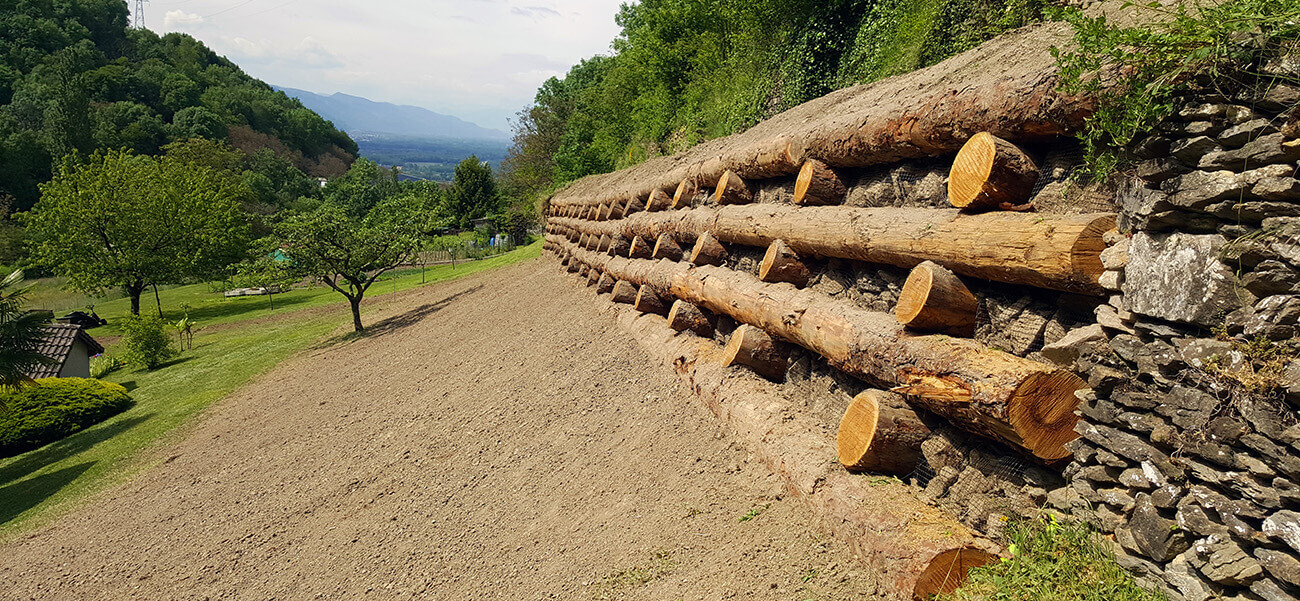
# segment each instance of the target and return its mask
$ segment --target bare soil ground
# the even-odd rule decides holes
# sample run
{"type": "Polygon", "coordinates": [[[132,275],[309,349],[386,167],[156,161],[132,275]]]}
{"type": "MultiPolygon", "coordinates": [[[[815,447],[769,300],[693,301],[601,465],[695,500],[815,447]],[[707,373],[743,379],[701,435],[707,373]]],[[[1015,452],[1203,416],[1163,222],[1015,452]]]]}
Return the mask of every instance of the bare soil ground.
{"type": "Polygon", "coordinates": [[[862,599],[874,596],[871,583],[845,551],[815,531],[812,515],[796,500],[783,497],[777,478],[726,436],[709,413],[597,310],[587,294],[544,262],[531,262],[393,296],[370,320],[384,319],[367,338],[329,342],[290,360],[209,410],[183,439],[156,450],[160,464],[48,526],[0,545],[0,599],[689,599],[862,599]]]}

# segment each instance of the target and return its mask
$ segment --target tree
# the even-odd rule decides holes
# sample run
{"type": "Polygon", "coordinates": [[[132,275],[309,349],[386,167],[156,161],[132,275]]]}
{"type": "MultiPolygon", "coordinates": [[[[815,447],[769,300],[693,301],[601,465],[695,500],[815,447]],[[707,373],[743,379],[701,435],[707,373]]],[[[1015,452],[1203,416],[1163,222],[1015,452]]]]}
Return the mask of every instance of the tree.
{"type": "Polygon", "coordinates": [[[45,319],[38,314],[25,312],[25,295],[28,289],[21,286],[23,279],[23,271],[14,271],[0,282],[0,390],[13,389],[31,380],[26,374],[31,369],[51,362],[36,350],[44,336],[45,319]]]}
{"type": "Polygon", "coordinates": [[[341,207],[328,203],[309,213],[292,216],[275,227],[274,239],[291,262],[306,273],[316,276],[348,300],[352,311],[354,330],[359,333],[365,331],[360,316],[360,306],[366,292],[379,277],[390,270],[409,261],[419,250],[423,218],[418,208],[395,197],[381,201],[362,217],[358,218],[341,207]]]}
{"type": "Polygon", "coordinates": [[[233,281],[237,286],[249,288],[264,288],[267,292],[268,299],[271,309],[274,309],[273,295],[279,290],[287,289],[299,281],[307,274],[281,251],[272,240],[263,240],[258,245],[257,257],[243,263],[239,266],[233,281]]]}
{"type": "Polygon", "coordinates": [[[447,195],[447,209],[457,221],[461,228],[468,228],[472,221],[495,213],[500,209],[500,198],[497,192],[496,183],[491,167],[472,155],[459,163],[455,170],[452,186],[447,195]]]}
{"type": "Polygon", "coordinates": [[[207,278],[222,274],[227,266],[238,261],[247,251],[247,224],[238,201],[248,193],[236,175],[166,157],[158,159],[122,151],[95,152],[84,164],[64,163],[53,180],[41,186],[42,197],[32,211],[24,215],[36,260],[68,278],[73,288],[96,295],[111,287],[122,287],[131,298],[132,314],[139,314],[141,292],[151,285],[207,278]]]}

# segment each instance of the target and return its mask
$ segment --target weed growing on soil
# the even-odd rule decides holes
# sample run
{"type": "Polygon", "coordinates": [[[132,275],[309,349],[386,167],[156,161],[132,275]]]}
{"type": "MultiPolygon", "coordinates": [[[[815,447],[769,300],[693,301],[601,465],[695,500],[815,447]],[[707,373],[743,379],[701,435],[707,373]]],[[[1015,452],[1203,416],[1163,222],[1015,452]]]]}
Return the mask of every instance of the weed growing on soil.
{"type": "Polygon", "coordinates": [[[995,599],[1002,601],[1166,601],[1162,593],[1148,592],[1137,586],[1133,580],[1116,562],[1113,554],[1105,548],[1095,532],[1086,524],[1059,522],[1053,515],[1028,522],[1012,522],[1007,529],[1012,558],[970,570],[970,579],[956,591],[936,597],[936,601],[969,601],[995,599]]]}
{"type": "Polygon", "coordinates": [[[640,565],[627,569],[616,571],[600,579],[593,584],[593,599],[604,601],[621,597],[624,591],[643,586],[661,577],[670,573],[675,564],[672,551],[668,550],[655,550],[647,561],[640,565]]]}
{"type": "Polygon", "coordinates": [[[772,505],[770,503],[752,508],[745,514],[738,519],[739,522],[747,522],[756,518],[769,508],[772,505]]]}

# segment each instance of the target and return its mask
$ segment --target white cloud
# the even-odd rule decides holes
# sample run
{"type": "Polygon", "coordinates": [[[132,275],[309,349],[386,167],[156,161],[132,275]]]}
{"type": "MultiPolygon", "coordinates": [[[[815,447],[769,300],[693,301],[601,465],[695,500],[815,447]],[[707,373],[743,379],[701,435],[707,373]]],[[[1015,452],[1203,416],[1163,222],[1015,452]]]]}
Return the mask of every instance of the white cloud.
{"type": "Polygon", "coordinates": [[[182,10],[173,10],[166,13],[164,19],[164,28],[168,30],[181,29],[200,24],[204,22],[204,18],[198,14],[188,13],[182,10]]]}
{"type": "Polygon", "coordinates": [[[606,51],[619,30],[613,21],[622,0],[478,0],[372,0],[363,5],[349,0],[267,0],[232,10],[230,0],[189,0],[185,11],[170,11],[162,20],[148,13],[150,26],[190,33],[244,68],[250,74],[271,83],[323,93],[343,92],[382,101],[422,106],[497,128],[507,128],[507,119],[528,104],[545,78],[565,73],[578,60],[606,51]]]}

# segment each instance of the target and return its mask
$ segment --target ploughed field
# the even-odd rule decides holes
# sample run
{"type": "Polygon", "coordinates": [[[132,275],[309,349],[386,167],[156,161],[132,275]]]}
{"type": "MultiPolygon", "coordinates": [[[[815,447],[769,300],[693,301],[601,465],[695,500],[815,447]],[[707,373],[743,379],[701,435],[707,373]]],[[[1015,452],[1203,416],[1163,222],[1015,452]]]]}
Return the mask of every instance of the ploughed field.
{"type": "Polygon", "coordinates": [[[155,450],[158,465],[48,525],[0,544],[0,599],[224,599],[399,598],[478,599],[872,599],[874,578],[813,526],[813,517],[797,500],[783,496],[779,481],[720,429],[714,418],[603,314],[595,311],[574,280],[530,262],[410,292],[386,304],[367,337],[329,341],[297,356],[212,407],[182,440],[155,450]]]}

